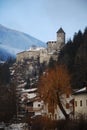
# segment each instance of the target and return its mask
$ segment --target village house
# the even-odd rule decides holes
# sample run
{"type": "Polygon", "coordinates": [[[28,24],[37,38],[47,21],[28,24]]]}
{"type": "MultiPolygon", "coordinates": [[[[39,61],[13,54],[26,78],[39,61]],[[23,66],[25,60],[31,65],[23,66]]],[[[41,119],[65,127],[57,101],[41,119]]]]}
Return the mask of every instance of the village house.
{"type": "Polygon", "coordinates": [[[85,87],[83,88],[78,90],[73,93],[74,101],[74,117],[76,118],[80,118],[82,116],[85,118],[87,118],[87,87],[85,87]]]}
{"type": "Polygon", "coordinates": [[[27,112],[28,112],[28,113],[31,118],[37,116],[38,115],[42,115],[43,113],[43,105],[44,105],[42,100],[38,97],[37,90],[37,88],[33,88],[29,89],[22,89],[21,94],[21,108],[27,112]]]}
{"type": "MultiPolygon", "coordinates": [[[[58,106],[58,104],[55,108],[54,106],[54,113],[52,113],[51,109],[48,103],[44,103],[44,101],[39,98],[41,97],[39,97],[37,92],[37,88],[34,88],[30,89],[26,89],[28,90],[23,89],[21,92],[21,97],[22,105],[21,107],[26,111],[27,111],[31,118],[33,118],[39,115],[40,116],[46,116],[52,119],[52,120],[65,119],[65,117],[58,106]]],[[[70,95],[64,95],[66,94],[62,95],[61,100],[63,106],[67,114],[69,114],[70,118],[73,118],[73,97],[70,95]]]]}

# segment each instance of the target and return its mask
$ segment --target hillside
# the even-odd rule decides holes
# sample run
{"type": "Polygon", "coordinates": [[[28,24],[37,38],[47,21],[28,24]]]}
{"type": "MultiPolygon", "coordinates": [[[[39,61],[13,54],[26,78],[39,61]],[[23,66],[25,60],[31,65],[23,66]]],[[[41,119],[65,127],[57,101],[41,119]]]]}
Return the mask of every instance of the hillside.
{"type": "MultiPolygon", "coordinates": [[[[29,49],[30,47],[34,45],[34,46],[41,47],[46,47],[46,44],[43,42],[25,33],[14,30],[4,27],[5,26],[0,25],[0,55],[2,55],[1,51],[4,51],[4,53],[6,56],[5,52],[8,53],[8,55],[12,55],[11,54],[15,56],[16,54],[17,53],[21,51],[29,49]],[[5,48],[5,51],[4,50],[5,48]]],[[[4,57],[3,55],[2,57],[4,57]]]]}
{"type": "Polygon", "coordinates": [[[59,58],[59,63],[61,64],[65,64],[67,67],[70,73],[71,77],[71,84],[73,88],[80,88],[86,85],[87,85],[87,29],[86,27],[83,33],[80,31],[79,30],[77,34],[76,32],[73,38],[73,40],[69,40],[62,50],[61,51],[59,58]]]}

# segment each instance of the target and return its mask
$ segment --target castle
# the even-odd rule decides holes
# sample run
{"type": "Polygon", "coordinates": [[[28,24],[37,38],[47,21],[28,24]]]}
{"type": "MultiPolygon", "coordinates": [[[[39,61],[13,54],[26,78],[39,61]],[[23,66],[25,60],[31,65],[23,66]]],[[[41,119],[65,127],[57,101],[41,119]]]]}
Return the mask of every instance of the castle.
{"type": "Polygon", "coordinates": [[[39,47],[41,48],[33,47],[29,49],[29,50],[18,53],[17,54],[16,62],[19,63],[17,62],[22,62],[27,59],[27,60],[32,58],[35,59],[39,58],[41,64],[42,63],[44,62],[49,63],[49,61],[51,57],[55,60],[59,59],[58,58],[58,54],[63,46],[65,45],[65,33],[61,27],[57,32],[56,35],[57,33],[57,40],[55,41],[48,41],[47,44],[47,48],[39,47]]]}

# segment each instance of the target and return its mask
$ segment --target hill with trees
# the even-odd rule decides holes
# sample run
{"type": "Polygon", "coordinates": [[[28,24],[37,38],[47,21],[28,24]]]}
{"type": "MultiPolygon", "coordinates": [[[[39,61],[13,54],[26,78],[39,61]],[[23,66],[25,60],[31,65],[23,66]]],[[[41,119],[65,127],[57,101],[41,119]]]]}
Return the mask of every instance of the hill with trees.
{"type": "Polygon", "coordinates": [[[59,64],[63,64],[66,65],[69,71],[72,78],[71,79],[71,84],[72,88],[80,88],[86,85],[87,85],[87,58],[86,60],[87,56],[87,29],[86,27],[83,33],[82,33],[80,29],[78,32],[79,33],[75,33],[72,41],[71,38],[67,43],[62,49],[59,56],[58,62],[59,64]]]}

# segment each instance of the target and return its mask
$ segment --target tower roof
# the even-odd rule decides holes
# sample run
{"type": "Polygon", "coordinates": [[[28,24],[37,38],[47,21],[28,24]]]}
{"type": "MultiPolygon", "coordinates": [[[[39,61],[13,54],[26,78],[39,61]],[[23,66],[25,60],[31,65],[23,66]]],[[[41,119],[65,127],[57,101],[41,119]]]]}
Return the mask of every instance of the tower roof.
{"type": "Polygon", "coordinates": [[[56,32],[59,33],[65,33],[63,29],[61,28],[56,32]]]}

